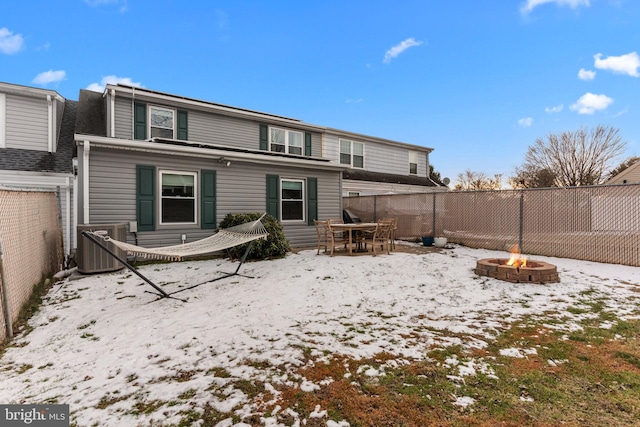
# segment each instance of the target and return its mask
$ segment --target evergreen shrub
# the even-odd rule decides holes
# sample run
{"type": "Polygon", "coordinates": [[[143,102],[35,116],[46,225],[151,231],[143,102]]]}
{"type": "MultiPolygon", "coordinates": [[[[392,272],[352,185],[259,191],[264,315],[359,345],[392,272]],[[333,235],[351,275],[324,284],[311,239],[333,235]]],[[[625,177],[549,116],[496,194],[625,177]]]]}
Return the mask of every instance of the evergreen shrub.
{"type": "MultiPolygon", "coordinates": [[[[261,239],[253,241],[253,245],[247,256],[246,260],[257,260],[279,258],[284,257],[290,250],[290,246],[281,224],[277,219],[270,215],[266,215],[261,221],[269,235],[266,240],[261,239]]],[[[257,212],[253,213],[247,213],[227,214],[219,224],[219,228],[223,229],[248,222],[255,221],[261,217],[262,213],[257,212]]],[[[228,249],[231,259],[239,259],[244,253],[249,243],[228,249]]]]}

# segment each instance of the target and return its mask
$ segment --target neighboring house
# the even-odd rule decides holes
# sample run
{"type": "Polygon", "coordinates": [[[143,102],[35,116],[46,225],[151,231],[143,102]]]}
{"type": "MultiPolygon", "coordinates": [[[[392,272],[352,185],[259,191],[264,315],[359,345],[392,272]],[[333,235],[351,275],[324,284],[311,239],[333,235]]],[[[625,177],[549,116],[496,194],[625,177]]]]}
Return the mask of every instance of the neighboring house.
{"type": "Polygon", "coordinates": [[[58,198],[62,225],[65,254],[69,254],[71,249],[75,247],[75,223],[73,206],[74,172],[73,162],[75,118],[77,103],[64,98],[55,91],[22,86],[0,82],[0,185],[28,189],[46,189],[55,191],[58,198]]]}
{"type": "Polygon", "coordinates": [[[434,149],[333,129],[327,129],[325,136],[325,157],[337,163],[345,165],[349,168],[343,172],[342,191],[342,196],[359,196],[379,194],[414,193],[420,193],[438,191],[446,191],[447,187],[439,185],[429,178],[429,154],[434,149]]]}
{"type": "Polygon", "coordinates": [[[623,184],[640,183],[640,161],[637,161],[631,165],[618,174],[609,179],[605,184],[623,184]]]}
{"type": "Polygon", "coordinates": [[[144,246],[162,246],[200,239],[211,234],[227,213],[266,212],[279,219],[293,247],[315,245],[316,235],[313,219],[342,217],[341,174],[345,167],[322,156],[324,128],[293,119],[124,85],[107,85],[103,94],[84,90],[80,90],[75,137],[78,161],[78,224],[125,223],[127,228],[127,241],[144,246]]]}

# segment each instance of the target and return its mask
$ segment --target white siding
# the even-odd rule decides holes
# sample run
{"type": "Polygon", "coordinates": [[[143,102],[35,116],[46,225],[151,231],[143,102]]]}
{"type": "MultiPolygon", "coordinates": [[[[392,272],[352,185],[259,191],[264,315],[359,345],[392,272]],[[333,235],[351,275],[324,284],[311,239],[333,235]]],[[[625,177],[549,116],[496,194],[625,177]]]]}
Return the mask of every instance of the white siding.
{"type": "Polygon", "coordinates": [[[0,148],[6,148],[6,96],[4,93],[0,93],[0,148]]]}
{"type": "Polygon", "coordinates": [[[48,107],[46,99],[40,99],[16,96],[8,94],[6,96],[6,123],[5,128],[6,144],[6,148],[11,148],[35,150],[48,151],[48,107]]]}

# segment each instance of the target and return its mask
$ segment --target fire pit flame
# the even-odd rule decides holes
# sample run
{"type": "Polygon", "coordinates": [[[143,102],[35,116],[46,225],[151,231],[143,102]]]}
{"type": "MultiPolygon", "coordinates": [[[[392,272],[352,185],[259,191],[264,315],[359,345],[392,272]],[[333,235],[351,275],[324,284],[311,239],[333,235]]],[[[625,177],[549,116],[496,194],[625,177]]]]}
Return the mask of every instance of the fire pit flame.
{"type": "Polygon", "coordinates": [[[522,255],[520,252],[519,245],[514,245],[511,250],[511,256],[505,265],[514,266],[517,270],[521,267],[527,267],[527,260],[526,256],[522,255]]]}

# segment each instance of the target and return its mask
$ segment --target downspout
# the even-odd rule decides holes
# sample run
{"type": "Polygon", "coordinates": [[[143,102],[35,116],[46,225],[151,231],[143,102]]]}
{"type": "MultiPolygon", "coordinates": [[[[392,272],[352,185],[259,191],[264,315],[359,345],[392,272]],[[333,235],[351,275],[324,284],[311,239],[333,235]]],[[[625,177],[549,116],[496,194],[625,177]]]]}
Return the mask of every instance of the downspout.
{"type": "Polygon", "coordinates": [[[135,87],[132,87],[132,91],[131,110],[131,140],[135,139],[135,87]]]}
{"type": "MultiPolygon", "coordinates": [[[[0,290],[2,301],[7,338],[13,338],[12,322],[9,304],[9,299],[7,293],[8,288],[6,282],[6,277],[4,272],[3,255],[2,248],[0,244],[0,290]]],[[[0,241],[1,244],[1,238],[0,241]]]]}
{"type": "Polygon", "coordinates": [[[67,225],[66,240],[67,244],[65,250],[65,255],[70,255],[71,249],[71,226],[72,228],[71,219],[71,182],[70,177],[66,177],[66,193],[65,191],[66,199],[66,216],[65,220],[67,225]]]}
{"type": "Polygon", "coordinates": [[[70,246],[70,250],[77,247],[77,237],[76,233],[78,221],[78,207],[79,209],[78,200],[78,177],[77,179],[78,164],[77,157],[73,161],[73,174],[74,172],[73,181],[73,202],[72,231],[73,241],[70,246]]]}
{"type": "Polygon", "coordinates": [[[90,142],[86,140],[83,145],[83,166],[82,170],[83,194],[83,224],[90,224],[89,217],[89,162],[90,142]]]}
{"type": "Polygon", "coordinates": [[[48,134],[47,138],[48,142],[48,152],[51,153],[53,152],[53,136],[54,132],[53,113],[53,105],[51,95],[47,95],[48,111],[48,134]]]}
{"type": "Polygon", "coordinates": [[[110,134],[111,137],[115,137],[115,117],[114,119],[115,111],[115,89],[111,89],[110,102],[110,134]]]}

